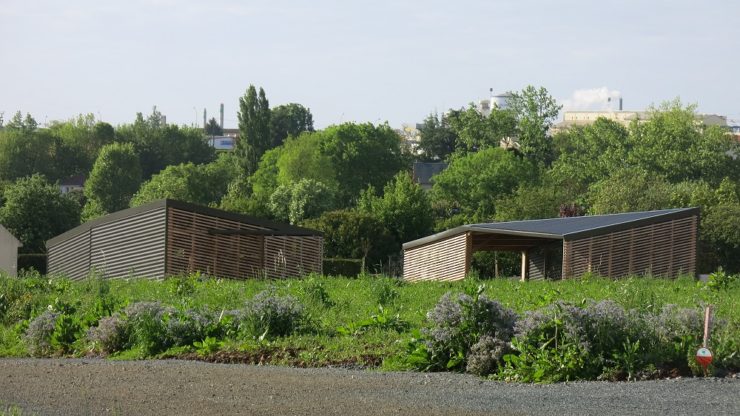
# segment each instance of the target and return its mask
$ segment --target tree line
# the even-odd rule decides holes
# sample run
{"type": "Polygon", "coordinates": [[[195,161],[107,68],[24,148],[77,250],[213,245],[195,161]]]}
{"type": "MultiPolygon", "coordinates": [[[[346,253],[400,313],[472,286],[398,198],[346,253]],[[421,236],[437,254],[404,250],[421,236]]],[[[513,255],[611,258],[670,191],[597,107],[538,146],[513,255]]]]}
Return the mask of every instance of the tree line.
{"type": "MultiPolygon", "coordinates": [[[[2,189],[1,223],[22,240],[26,253],[44,253],[44,241],[89,219],[161,198],[172,198],[318,229],[325,234],[325,257],[362,259],[369,271],[399,263],[401,243],[461,224],[696,206],[702,207],[700,263],[705,270],[721,266],[733,271],[740,270],[740,262],[734,254],[740,247],[740,166],[737,143],[724,129],[699,124],[695,107],[676,100],[650,109],[648,119],[625,126],[606,119],[552,134],[552,127],[561,109],[545,88],[528,87],[512,94],[505,108],[494,107],[485,117],[475,106],[429,115],[421,125],[419,149],[410,148],[388,124],[344,123],[315,131],[310,109],[295,103],[271,107],[264,90],[250,85],[239,101],[239,139],[234,152],[216,154],[205,135],[222,133],[213,119],[206,130],[166,124],[156,107],[148,117],[138,113],[133,123],[114,127],[89,115],[39,128],[32,116],[17,113],[5,124],[0,117],[0,178],[2,189]],[[425,192],[411,179],[411,166],[414,161],[444,161],[449,167],[434,177],[432,192],[425,192]],[[55,183],[78,173],[88,176],[83,193],[60,194],[55,183]]],[[[506,272],[515,273],[511,256],[477,253],[473,262],[482,275],[491,274],[496,262],[506,272]]]]}

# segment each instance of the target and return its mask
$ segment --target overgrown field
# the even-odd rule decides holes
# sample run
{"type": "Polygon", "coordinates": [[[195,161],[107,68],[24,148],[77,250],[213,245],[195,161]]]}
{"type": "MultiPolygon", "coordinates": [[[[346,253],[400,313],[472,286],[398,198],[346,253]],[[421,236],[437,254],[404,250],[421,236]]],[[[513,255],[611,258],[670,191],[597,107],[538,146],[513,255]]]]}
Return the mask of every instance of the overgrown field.
{"type": "Polygon", "coordinates": [[[30,275],[17,278],[0,277],[0,356],[106,356],[112,359],[129,359],[178,357],[223,362],[266,363],[299,366],[352,366],[391,370],[464,371],[505,380],[554,381],[573,379],[603,379],[614,380],[700,374],[692,358],[702,339],[702,307],[712,304],[715,316],[710,348],[716,357],[709,372],[719,375],[740,371],[740,283],[737,277],[715,272],[709,285],[689,278],[670,280],[635,278],[612,280],[592,277],[556,282],[521,282],[503,279],[486,281],[473,279],[452,283],[435,282],[408,284],[396,279],[377,277],[345,278],[314,276],[302,280],[242,281],[219,280],[196,275],[157,281],[139,279],[105,280],[93,277],[81,282],[30,275]]]}

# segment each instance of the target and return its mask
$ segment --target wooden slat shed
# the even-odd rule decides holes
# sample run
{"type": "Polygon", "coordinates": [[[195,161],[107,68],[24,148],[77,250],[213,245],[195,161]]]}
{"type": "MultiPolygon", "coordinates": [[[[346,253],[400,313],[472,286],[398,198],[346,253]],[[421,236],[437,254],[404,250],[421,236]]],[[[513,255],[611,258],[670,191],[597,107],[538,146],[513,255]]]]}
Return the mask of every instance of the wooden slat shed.
{"type": "Polygon", "coordinates": [[[300,276],[313,272],[322,273],[323,238],[318,231],[297,227],[174,200],[159,200],[141,206],[120,211],[91,221],[47,241],[48,261],[48,272],[66,275],[73,279],[82,279],[94,270],[111,278],[134,276],[157,278],[199,271],[209,275],[241,279],[257,277],[280,278],[300,276]]]}
{"type": "Polygon", "coordinates": [[[694,275],[696,271],[697,234],[699,215],[699,208],[684,208],[642,212],[522,221],[465,225],[404,244],[404,279],[411,281],[432,280],[462,280],[470,270],[472,254],[478,251],[514,251],[522,254],[522,279],[563,278],[576,277],[588,272],[611,277],[620,277],[630,275],[648,275],[670,277],[687,274],[694,275]]]}

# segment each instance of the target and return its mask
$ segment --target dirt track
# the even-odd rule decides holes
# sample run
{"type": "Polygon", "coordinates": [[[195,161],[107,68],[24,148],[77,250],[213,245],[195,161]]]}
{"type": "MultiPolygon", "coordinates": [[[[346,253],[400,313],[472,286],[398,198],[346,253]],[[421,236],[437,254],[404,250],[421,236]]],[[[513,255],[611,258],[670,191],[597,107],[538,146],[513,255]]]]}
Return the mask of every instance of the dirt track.
{"type": "Polygon", "coordinates": [[[54,415],[178,415],[182,414],[215,415],[227,414],[314,415],[476,415],[481,414],[510,415],[535,414],[539,415],[592,414],[598,415],[689,414],[740,414],[740,379],[693,379],[653,381],[633,383],[565,383],[554,385],[530,385],[498,383],[458,374],[386,373],[335,369],[298,369],[281,367],[211,364],[183,361],[155,361],[115,362],[85,359],[33,360],[0,359],[0,402],[21,406],[25,414],[54,415]]]}

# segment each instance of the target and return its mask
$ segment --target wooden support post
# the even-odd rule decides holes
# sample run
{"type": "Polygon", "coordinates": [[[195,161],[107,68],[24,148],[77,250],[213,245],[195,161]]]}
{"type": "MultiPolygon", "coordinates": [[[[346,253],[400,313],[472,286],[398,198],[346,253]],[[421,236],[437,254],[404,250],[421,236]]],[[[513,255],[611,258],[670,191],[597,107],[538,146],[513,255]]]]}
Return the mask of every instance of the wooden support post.
{"type": "Polygon", "coordinates": [[[519,279],[523,282],[526,281],[527,273],[528,258],[528,254],[526,250],[524,250],[523,252],[522,250],[521,261],[521,279],[519,279]]]}

